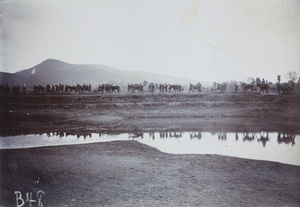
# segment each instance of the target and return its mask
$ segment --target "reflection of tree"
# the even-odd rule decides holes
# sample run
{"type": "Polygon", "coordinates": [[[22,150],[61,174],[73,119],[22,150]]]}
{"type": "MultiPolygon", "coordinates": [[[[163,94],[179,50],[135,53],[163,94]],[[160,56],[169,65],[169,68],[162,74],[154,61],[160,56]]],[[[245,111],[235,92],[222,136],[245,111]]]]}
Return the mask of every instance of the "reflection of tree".
{"type": "Polygon", "coordinates": [[[267,141],[269,141],[269,136],[268,131],[266,136],[263,136],[262,133],[260,139],[257,139],[258,142],[262,142],[263,143],[263,147],[265,147],[267,141]]]}
{"type": "Polygon", "coordinates": [[[200,132],[190,132],[190,139],[197,138],[200,140],[202,137],[202,133],[200,132]]]}
{"type": "Polygon", "coordinates": [[[277,138],[278,145],[279,144],[283,143],[287,144],[292,143],[292,146],[295,145],[295,139],[296,135],[293,133],[283,133],[279,132],[277,138]]]}
{"type": "Polygon", "coordinates": [[[246,141],[250,141],[250,142],[254,140],[255,138],[255,136],[253,132],[252,135],[248,135],[251,134],[249,132],[245,132],[244,134],[243,132],[243,137],[244,135],[243,139],[244,143],[246,141]]]}

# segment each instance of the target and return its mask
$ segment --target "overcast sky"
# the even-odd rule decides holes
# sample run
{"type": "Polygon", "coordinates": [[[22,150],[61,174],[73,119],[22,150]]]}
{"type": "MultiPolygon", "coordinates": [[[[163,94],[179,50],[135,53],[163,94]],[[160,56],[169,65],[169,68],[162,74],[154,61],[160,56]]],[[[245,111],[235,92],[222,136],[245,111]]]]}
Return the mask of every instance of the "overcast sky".
{"type": "Polygon", "coordinates": [[[276,83],[277,75],[283,76],[290,71],[300,72],[300,0],[294,0],[90,0],[86,1],[80,0],[0,0],[0,24],[1,28],[0,51],[0,71],[12,73],[32,67],[47,59],[52,58],[75,64],[102,64],[126,70],[143,71],[197,80],[214,81],[220,82],[230,80],[243,81],[250,77],[259,77],[276,83]]]}

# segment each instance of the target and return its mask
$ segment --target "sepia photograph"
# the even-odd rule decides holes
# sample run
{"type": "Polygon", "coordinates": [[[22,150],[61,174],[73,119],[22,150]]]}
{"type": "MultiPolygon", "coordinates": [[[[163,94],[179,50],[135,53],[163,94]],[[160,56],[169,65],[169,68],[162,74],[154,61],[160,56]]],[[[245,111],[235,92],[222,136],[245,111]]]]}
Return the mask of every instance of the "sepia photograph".
{"type": "Polygon", "coordinates": [[[89,0],[0,0],[0,207],[133,207],[137,206],[162,207],[221,207],[259,207],[300,207],[300,0],[89,0]]]}

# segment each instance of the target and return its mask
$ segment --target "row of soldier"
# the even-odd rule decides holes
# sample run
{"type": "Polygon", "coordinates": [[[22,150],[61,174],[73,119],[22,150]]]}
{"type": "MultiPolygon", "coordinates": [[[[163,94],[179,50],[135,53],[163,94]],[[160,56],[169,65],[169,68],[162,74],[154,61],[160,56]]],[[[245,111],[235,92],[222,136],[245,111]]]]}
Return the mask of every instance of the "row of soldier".
{"type": "Polygon", "coordinates": [[[48,84],[44,87],[40,85],[34,85],[34,92],[54,92],[58,93],[69,92],[91,92],[91,90],[92,86],[89,84],[85,84],[69,85],[65,84],[51,85],[51,86],[48,84]]]}
{"type": "MultiPolygon", "coordinates": [[[[12,86],[12,90],[13,94],[17,94],[21,92],[21,88],[22,88],[23,93],[25,93],[26,88],[26,84],[24,83],[22,87],[21,87],[18,85],[14,85],[12,86]]],[[[8,84],[4,84],[6,85],[0,85],[0,92],[10,93],[11,89],[8,84]]]]}
{"type": "Polygon", "coordinates": [[[183,92],[183,90],[184,90],[182,86],[177,84],[173,84],[173,85],[165,83],[165,84],[162,83],[158,84],[150,83],[148,86],[148,92],[153,93],[158,89],[160,93],[175,92],[175,93],[178,92],[183,92]]]}

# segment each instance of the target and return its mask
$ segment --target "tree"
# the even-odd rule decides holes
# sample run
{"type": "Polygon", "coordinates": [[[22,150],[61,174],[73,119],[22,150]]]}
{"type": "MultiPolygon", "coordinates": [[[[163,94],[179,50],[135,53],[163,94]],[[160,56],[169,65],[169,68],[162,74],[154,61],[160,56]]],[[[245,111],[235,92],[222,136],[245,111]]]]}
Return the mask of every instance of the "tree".
{"type": "Polygon", "coordinates": [[[253,77],[249,77],[247,80],[248,83],[253,83],[255,79],[253,77]]]}
{"type": "Polygon", "coordinates": [[[293,71],[288,72],[285,76],[287,76],[285,77],[292,81],[295,82],[296,82],[298,76],[297,72],[293,71]]]}

